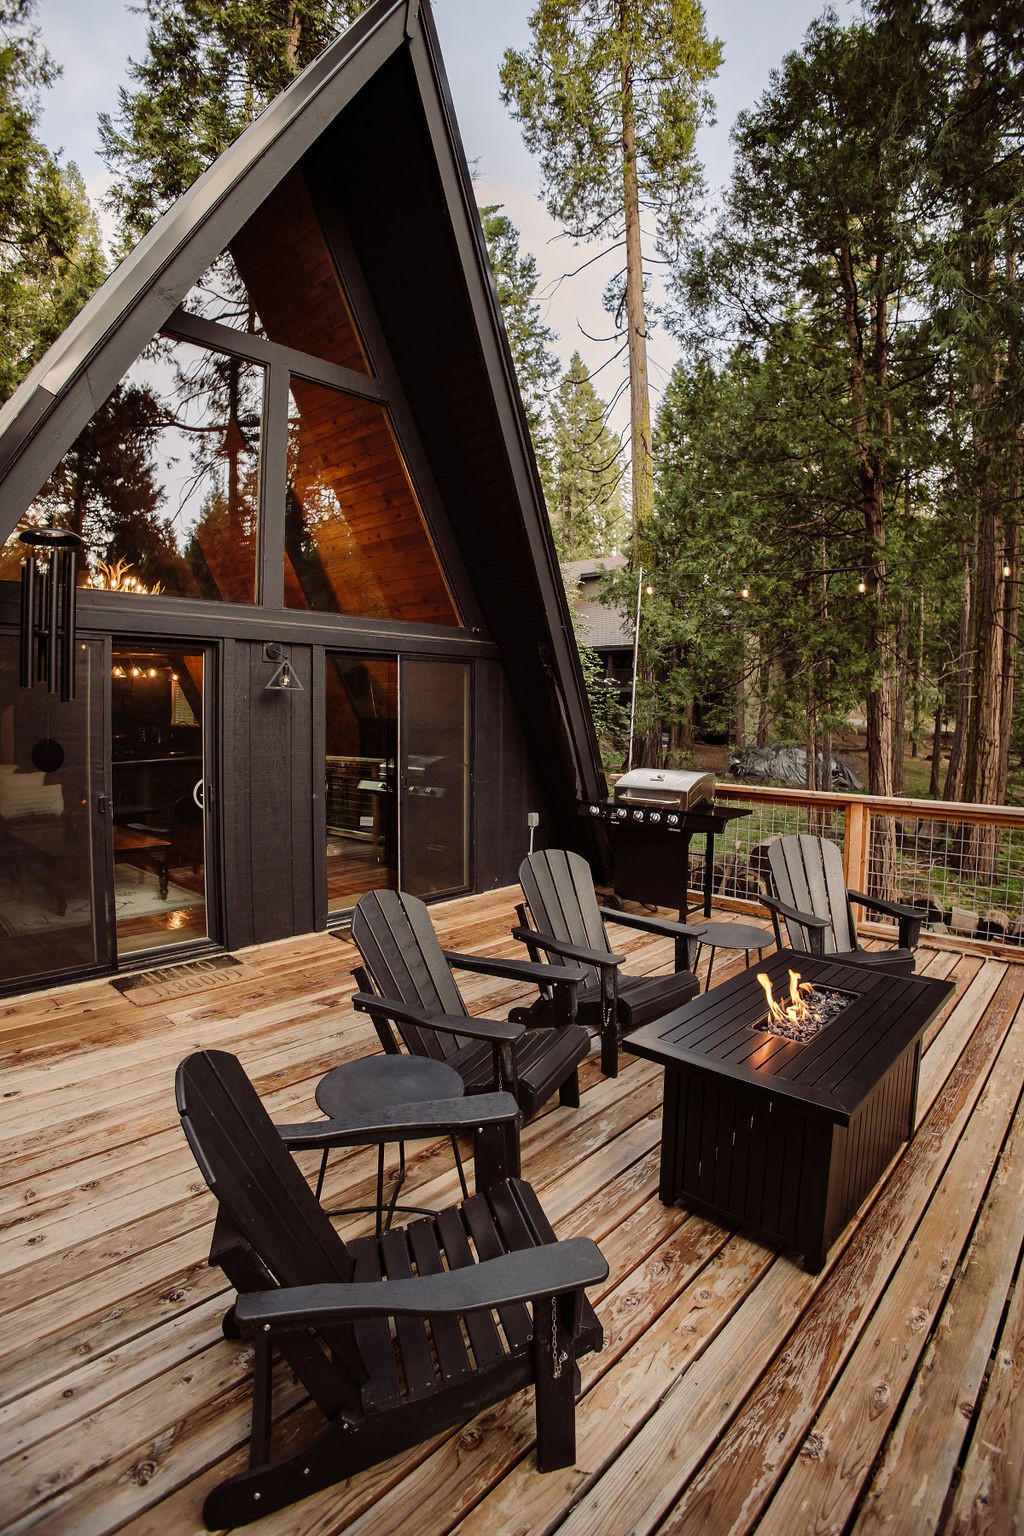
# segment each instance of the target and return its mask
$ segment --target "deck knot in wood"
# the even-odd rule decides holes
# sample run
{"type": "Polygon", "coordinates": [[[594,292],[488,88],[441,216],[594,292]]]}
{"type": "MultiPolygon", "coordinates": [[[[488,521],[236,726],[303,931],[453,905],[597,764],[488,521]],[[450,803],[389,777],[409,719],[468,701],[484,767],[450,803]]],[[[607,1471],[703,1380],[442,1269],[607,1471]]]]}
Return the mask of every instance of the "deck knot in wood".
{"type": "Polygon", "coordinates": [[[891,1387],[887,1381],[878,1381],[872,1391],[869,1412],[869,1417],[874,1418],[886,1411],[891,1399],[891,1387]]]}
{"type": "Polygon", "coordinates": [[[829,1446],[828,1436],[820,1431],[812,1431],[808,1435],[802,1445],[799,1454],[800,1458],[807,1461],[823,1461],[828,1454],[829,1446]]]}

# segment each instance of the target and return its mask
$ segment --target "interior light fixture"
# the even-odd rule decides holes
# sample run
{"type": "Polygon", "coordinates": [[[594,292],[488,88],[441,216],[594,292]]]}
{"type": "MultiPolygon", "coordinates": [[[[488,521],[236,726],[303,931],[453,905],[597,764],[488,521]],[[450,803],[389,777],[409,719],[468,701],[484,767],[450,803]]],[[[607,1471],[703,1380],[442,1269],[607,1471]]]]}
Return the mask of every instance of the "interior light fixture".
{"type": "Polygon", "coordinates": [[[276,669],[269,681],[265,685],[265,691],[278,691],[299,692],[304,691],[304,686],[295,673],[288,657],[279,643],[265,643],[263,649],[263,658],[265,662],[277,663],[276,669]]]}

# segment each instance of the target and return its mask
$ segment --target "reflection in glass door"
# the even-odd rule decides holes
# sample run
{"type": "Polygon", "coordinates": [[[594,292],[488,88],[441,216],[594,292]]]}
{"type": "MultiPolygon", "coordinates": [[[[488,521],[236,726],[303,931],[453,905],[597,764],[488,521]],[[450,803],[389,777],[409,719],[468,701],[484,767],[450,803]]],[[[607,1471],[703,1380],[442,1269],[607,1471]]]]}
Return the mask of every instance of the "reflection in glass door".
{"type": "Polygon", "coordinates": [[[401,760],[402,852],[401,875],[403,889],[423,898],[459,892],[469,886],[470,724],[470,668],[466,662],[403,660],[401,692],[401,760]]]}
{"type": "Polygon", "coordinates": [[[119,956],[207,938],[207,913],[203,727],[204,653],[147,643],[116,642],[112,650],[111,711],[112,837],[117,948],[119,956]]]}
{"type": "Polygon", "coordinates": [[[328,912],[349,911],[366,891],[397,886],[396,744],[397,740],[397,664],[394,659],[347,653],[326,654],[326,856],[328,912]]]}
{"type": "Polygon", "coordinates": [[[49,974],[104,965],[109,961],[103,898],[103,820],[99,814],[102,754],[91,734],[99,717],[99,647],[79,643],[76,659],[76,699],[62,703],[41,684],[25,690],[18,683],[18,637],[5,635],[0,637],[0,985],[6,986],[49,974]]]}

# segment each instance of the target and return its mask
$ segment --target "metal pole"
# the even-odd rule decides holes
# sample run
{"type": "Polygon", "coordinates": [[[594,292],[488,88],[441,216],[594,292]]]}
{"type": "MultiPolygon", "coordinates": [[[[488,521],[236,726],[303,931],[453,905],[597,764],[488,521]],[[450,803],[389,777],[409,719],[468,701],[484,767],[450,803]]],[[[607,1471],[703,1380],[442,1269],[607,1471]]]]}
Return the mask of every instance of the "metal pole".
{"type": "Polygon", "coordinates": [[[631,770],[633,755],[633,740],[636,704],[637,688],[638,654],[639,634],[644,571],[642,565],[639,569],[634,637],[633,660],[633,670],[629,730],[629,741],[627,761],[627,771],[631,770]]]}

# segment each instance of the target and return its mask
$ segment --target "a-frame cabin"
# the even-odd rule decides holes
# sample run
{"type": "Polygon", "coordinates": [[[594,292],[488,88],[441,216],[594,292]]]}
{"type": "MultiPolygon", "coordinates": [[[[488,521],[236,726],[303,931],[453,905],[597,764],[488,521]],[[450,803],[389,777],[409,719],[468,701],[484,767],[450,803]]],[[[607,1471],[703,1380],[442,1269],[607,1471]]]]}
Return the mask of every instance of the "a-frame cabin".
{"type": "Polygon", "coordinates": [[[364,889],[395,884],[430,898],[512,882],[536,811],[538,844],[580,844],[576,801],[605,789],[568,612],[435,32],[424,0],[379,0],[275,100],[162,219],[104,285],[0,412],[0,987],[7,990],[275,939],[340,922],[364,889]],[[87,541],[78,587],[74,699],[19,682],[19,579],[31,524],[71,529],[87,541]]]}

